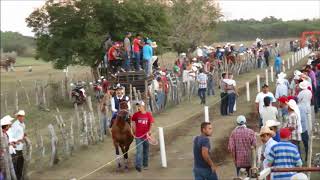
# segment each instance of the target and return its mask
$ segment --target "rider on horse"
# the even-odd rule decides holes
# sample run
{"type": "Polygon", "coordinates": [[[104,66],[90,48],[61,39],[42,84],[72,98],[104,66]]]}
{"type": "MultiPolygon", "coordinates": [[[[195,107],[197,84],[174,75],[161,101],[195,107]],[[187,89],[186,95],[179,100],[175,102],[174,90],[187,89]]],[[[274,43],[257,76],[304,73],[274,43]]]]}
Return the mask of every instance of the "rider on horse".
{"type": "Polygon", "coordinates": [[[112,116],[110,124],[110,128],[112,127],[113,121],[116,117],[119,111],[121,110],[120,105],[121,102],[125,101],[127,102],[128,110],[130,110],[130,101],[128,96],[125,96],[124,87],[119,84],[118,84],[116,88],[116,94],[115,96],[111,98],[111,104],[112,116]]]}

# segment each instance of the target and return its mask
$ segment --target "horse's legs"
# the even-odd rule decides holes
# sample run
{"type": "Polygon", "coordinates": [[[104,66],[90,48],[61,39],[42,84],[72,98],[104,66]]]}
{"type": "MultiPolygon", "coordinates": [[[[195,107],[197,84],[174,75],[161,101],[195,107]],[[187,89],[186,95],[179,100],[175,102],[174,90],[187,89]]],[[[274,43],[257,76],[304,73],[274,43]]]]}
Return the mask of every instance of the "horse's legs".
{"type": "Polygon", "coordinates": [[[121,168],[121,159],[119,151],[119,145],[115,143],[114,144],[116,152],[116,157],[117,167],[120,168],[121,168]]]}
{"type": "Polygon", "coordinates": [[[129,146],[121,146],[121,149],[124,156],[125,170],[128,170],[128,154],[129,146]]]}

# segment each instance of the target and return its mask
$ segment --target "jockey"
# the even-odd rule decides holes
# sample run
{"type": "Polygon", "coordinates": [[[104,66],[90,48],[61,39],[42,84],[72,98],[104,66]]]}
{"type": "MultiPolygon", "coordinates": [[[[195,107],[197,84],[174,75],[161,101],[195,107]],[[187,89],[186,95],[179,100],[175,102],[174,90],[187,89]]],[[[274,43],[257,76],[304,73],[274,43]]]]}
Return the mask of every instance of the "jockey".
{"type": "Polygon", "coordinates": [[[124,95],[125,94],[124,89],[124,87],[119,84],[117,84],[116,89],[116,97],[115,95],[112,99],[111,97],[111,104],[112,116],[110,125],[110,129],[112,127],[113,119],[115,119],[119,110],[120,110],[120,102],[122,101],[126,101],[128,106],[128,110],[130,110],[131,106],[130,108],[130,102],[129,97],[124,95]]]}

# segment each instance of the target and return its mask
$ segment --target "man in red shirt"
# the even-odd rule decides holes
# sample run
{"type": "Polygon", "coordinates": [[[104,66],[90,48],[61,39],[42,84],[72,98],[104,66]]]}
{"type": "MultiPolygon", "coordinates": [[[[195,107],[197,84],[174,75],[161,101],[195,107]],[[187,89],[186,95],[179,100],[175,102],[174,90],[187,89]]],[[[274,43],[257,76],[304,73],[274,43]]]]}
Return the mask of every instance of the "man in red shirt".
{"type": "Polygon", "coordinates": [[[136,38],[134,38],[133,42],[133,46],[134,60],[135,60],[134,62],[135,68],[137,71],[142,70],[141,68],[140,61],[141,57],[140,48],[143,47],[143,42],[141,41],[142,37],[141,34],[137,34],[136,38]]]}
{"type": "Polygon", "coordinates": [[[154,122],[154,119],[151,113],[146,111],[144,102],[142,101],[141,101],[136,104],[138,108],[138,112],[134,113],[132,117],[132,123],[133,131],[135,135],[136,143],[136,158],[135,167],[138,172],[141,172],[142,166],[143,164],[143,170],[147,170],[148,166],[148,162],[149,148],[148,136],[151,132],[152,123],[154,122]]]}
{"type": "Polygon", "coordinates": [[[120,48],[120,44],[116,43],[110,48],[109,47],[108,56],[109,63],[112,73],[116,73],[117,69],[119,65],[118,54],[118,49],[120,48]]]}

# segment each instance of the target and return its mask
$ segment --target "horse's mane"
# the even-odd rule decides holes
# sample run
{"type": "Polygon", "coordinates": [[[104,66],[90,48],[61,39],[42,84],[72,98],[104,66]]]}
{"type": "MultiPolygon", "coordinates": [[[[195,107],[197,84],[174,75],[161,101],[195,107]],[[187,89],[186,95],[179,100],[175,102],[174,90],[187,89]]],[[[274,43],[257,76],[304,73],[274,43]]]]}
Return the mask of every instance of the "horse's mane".
{"type": "Polygon", "coordinates": [[[127,102],[128,101],[122,100],[124,101],[120,101],[119,105],[120,109],[124,109],[127,110],[129,108],[127,102]]]}

